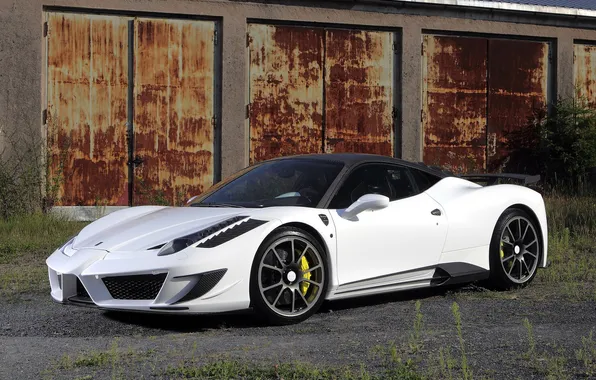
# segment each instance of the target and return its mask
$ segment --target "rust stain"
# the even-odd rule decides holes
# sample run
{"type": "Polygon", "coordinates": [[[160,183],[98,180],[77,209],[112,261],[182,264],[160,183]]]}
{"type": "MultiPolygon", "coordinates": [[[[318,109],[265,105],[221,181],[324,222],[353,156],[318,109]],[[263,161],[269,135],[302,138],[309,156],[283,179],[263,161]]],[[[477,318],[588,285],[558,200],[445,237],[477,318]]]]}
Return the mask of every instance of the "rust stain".
{"type": "Polygon", "coordinates": [[[157,203],[180,204],[193,195],[200,194],[213,184],[213,163],[214,133],[211,121],[214,114],[214,66],[215,52],[213,38],[216,26],[213,22],[188,20],[135,19],[135,153],[143,159],[144,163],[135,169],[134,205],[157,203]]]}
{"type": "Polygon", "coordinates": [[[441,166],[456,173],[484,171],[486,163],[487,84],[487,40],[482,38],[474,38],[424,35],[423,72],[423,99],[424,161],[428,164],[441,166]]]}
{"type": "Polygon", "coordinates": [[[323,62],[323,43],[324,33],[322,29],[250,24],[249,28],[250,44],[249,48],[250,60],[249,76],[251,109],[249,117],[250,129],[250,163],[259,162],[273,157],[304,153],[322,152],[323,62]]]}
{"type": "Polygon", "coordinates": [[[49,153],[48,172],[48,186],[51,194],[55,193],[58,205],[128,205],[127,174],[126,116],[127,86],[127,22],[126,18],[56,13],[48,13],[49,36],[48,41],[48,111],[47,140],[49,153]]]}
{"type": "Polygon", "coordinates": [[[343,152],[376,153],[389,156],[393,156],[393,120],[392,116],[393,106],[393,34],[386,32],[343,30],[327,30],[325,38],[326,53],[325,60],[325,149],[326,153],[343,152]]]}
{"type": "Polygon", "coordinates": [[[489,40],[489,88],[488,135],[495,140],[495,148],[488,156],[487,170],[493,172],[502,170],[507,164],[509,153],[506,147],[508,134],[528,126],[532,121],[536,113],[544,108],[547,102],[548,76],[548,63],[549,45],[545,42],[522,41],[512,40],[489,40]]]}
{"type": "Polygon", "coordinates": [[[596,45],[580,44],[574,44],[574,76],[577,98],[584,100],[592,107],[596,106],[596,45]]]}

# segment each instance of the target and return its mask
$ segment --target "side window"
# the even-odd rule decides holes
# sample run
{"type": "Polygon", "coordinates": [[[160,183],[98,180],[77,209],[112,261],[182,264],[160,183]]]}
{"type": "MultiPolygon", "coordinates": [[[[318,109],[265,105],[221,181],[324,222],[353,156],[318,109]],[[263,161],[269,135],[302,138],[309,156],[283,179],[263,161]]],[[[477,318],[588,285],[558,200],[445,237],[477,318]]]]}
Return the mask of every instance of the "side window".
{"type": "Polygon", "coordinates": [[[389,197],[391,201],[415,195],[416,191],[407,169],[399,166],[387,165],[373,164],[361,167],[352,172],[332,200],[330,204],[329,208],[334,209],[345,209],[362,196],[366,194],[380,194],[389,197]]]}
{"type": "Polygon", "coordinates": [[[438,182],[441,178],[425,172],[415,169],[410,169],[410,171],[415,180],[417,185],[420,192],[424,192],[438,182]]]}

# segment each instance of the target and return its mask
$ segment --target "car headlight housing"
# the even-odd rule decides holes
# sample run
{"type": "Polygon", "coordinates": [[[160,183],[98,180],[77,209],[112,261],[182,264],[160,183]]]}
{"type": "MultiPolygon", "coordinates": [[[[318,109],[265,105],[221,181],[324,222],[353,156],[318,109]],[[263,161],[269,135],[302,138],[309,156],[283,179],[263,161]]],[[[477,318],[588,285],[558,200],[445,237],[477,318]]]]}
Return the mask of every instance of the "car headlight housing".
{"type": "Polygon", "coordinates": [[[162,256],[170,255],[180,251],[200,241],[205,238],[214,234],[240,221],[248,218],[248,216],[236,216],[210,226],[194,233],[177,238],[165,244],[159,251],[157,255],[162,256]]]}

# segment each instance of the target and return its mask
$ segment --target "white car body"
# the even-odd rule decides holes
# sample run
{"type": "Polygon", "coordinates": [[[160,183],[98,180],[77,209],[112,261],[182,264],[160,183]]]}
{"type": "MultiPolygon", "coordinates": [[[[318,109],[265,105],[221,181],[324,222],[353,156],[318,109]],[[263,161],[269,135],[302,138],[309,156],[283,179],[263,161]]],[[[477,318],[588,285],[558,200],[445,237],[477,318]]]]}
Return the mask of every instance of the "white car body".
{"type": "Polygon", "coordinates": [[[249,286],[253,261],[258,248],[268,236],[281,226],[290,225],[299,227],[318,237],[327,254],[330,277],[325,299],[330,300],[388,292],[485,278],[489,270],[489,245],[497,221],[505,209],[517,205],[532,214],[538,222],[541,236],[542,252],[538,266],[545,267],[547,262],[547,224],[544,203],[540,194],[526,187],[514,185],[482,186],[458,177],[447,176],[425,191],[411,197],[390,202],[387,207],[363,211],[350,220],[341,215],[346,210],[285,206],[258,208],[233,208],[138,206],[112,213],[86,226],[75,239],[53,253],[47,260],[52,298],[58,302],[79,304],[114,310],[175,313],[203,313],[226,312],[247,309],[251,306],[249,286]],[[160,274],[167,276],[154,299],[116,299],[108,289],[104,279],[139,275],[155,276],[160,274]],[[172,255],[158,256],[159,247],[171,240],[237,216],[246,217],[172,255]],[[201,274],[225,269],[225,274],[207,292],[195,298],[180,302],[201,279],[201,274]],[[214,247],[200,247],[205,242],[248,221],[263,221],[259,225],[214,247]],[[88,294],[88,299],[80,299],[81,292],[88,294]],[[77,278],[85,289],[77,288],[77,278]]]}

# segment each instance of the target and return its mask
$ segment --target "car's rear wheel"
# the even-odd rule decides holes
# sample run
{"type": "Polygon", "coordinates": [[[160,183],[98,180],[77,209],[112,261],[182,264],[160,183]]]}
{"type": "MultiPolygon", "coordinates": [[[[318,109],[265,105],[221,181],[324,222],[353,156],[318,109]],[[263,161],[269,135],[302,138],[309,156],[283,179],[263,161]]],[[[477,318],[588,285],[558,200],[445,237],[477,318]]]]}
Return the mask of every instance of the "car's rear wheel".
{"type": "Polygon", "coordinates": [[[541,245],[539,228],[532,219],[525,211],[517,209],[507,209],[499,219],[493,234],[490,247],[490,285],[497,289],[504,290],[522,287],[531,282],[536,274],[541,254],[541,245]]]}
{"type": "Polygon", "coordinates": [[[317,311],[324,299],[328,284],[329,275],[325,251],[314,237],[305,231],[292,227],[283,227],[273,233],[263,242],[256,255],[252,266],[250,288],[251,301],[255,310],[273,324],[285,324],[299,322],[305,320],[317,311]]]}

